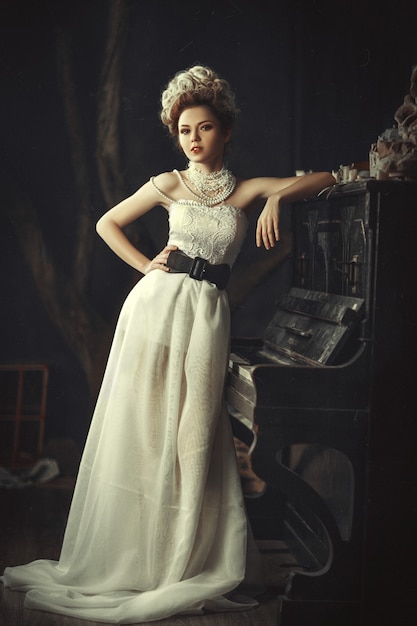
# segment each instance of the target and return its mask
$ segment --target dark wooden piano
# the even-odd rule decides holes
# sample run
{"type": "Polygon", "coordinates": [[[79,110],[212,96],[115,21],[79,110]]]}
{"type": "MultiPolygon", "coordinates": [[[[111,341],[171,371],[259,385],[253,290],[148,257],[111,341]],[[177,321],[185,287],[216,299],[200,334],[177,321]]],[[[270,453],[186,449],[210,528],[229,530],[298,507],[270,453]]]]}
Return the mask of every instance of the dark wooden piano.
{"type": "Polygon", "coordinates": [[[233,338],[226,392],[237,436],[250,443],[254,434],[242,424],[253,423],[257,435],[252,444],[252,465],[255,472],[284,503],[280,525],[282,536],[298,563],[291,571],[285,592],[279,598],[279,626],[364,626],[375,623],[395,626],[417,624],[416,572],[417,568],[417,483],[416,462],[417,384],[416,347],[417,310],[416,295],[417,251],[417,183],[397,180],[371,180],[339,185],[293,207],[293,286],[277,305],[277,310],[262,337],[233,338]]]}

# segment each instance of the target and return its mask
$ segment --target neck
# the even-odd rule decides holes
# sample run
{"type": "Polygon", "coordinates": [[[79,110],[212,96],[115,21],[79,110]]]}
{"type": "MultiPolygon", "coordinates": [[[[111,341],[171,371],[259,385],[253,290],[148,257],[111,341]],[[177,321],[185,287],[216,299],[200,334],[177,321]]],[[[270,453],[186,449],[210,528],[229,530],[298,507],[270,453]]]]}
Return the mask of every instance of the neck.
{"type": "Polygon", "coordinates": [[[192,187],[189,187],[187,182],[183,179],[184,184],[191,193],[199,199],[203,199],[211,206],[218,204],[226,199],[233,191],[236,184],[236,180],[232,173],[223,167],[217,170],[205,168],[204,170],[200,169],[199,164],[189,163],[189,167],[186,176],[192,187]]]}
{"type": "Polygon", "coordinates": [[[209,174],[221,171],[224,166],[223,161],[219,161],[215,163],[199,163],[189,162],[189,168],[193,168],[199,171],[204,174],[209,174]]]}

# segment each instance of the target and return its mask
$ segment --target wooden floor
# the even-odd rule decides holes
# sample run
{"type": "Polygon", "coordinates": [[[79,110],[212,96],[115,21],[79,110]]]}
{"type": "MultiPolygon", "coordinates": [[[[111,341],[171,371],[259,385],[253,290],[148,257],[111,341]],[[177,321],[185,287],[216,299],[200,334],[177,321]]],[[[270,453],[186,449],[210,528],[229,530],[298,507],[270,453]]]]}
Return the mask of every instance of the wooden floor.
{"type": "MultiPolygon", "coordinates": [[[[14,489],[0,489],[0,571],[3,572],[5,566],[27,563],[38,558],[58,559],[73,488],[74,480],[70,478],[59,478],[47,484],[18,490],[14,489]]],[[[249,611],[218,614],[207,614],[203,616],[179,616],[149,623],[149,626],[246,626],[275,626],[277,622],[277,595],[284,587],[288,569],[285,563],[288,559],[285,546],[276,541],[272,542],[264,541],[258,543],[265,564],[266,580],[269,591],[259,599],[260,606],[249,611]]],[[[0,583],[0,626],[94,626],[100,623],[61,616],[54,614],[23,609],[24,594],[7,590],[0,583]]]]}

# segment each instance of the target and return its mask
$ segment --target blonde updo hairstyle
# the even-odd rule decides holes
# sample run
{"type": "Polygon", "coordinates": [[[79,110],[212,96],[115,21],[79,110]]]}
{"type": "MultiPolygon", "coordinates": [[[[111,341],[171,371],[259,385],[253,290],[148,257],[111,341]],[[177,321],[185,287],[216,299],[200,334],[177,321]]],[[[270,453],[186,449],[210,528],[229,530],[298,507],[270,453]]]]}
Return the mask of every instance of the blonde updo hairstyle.
{"type": "Polygon", "coordinates": [[[220,77],[211,69],[204,66],[196,65],[184,71],[177,73],[162,93],[161,101],[162,105],[161,118],[163,124],[167,126],[170,134],[178,139],[178,120],[183,110],[189,107],[203,105],[209,107],[218,119],[224,132],[232,129],[237,111],[235,103],[235,98],[228,82],[220,77]]]}

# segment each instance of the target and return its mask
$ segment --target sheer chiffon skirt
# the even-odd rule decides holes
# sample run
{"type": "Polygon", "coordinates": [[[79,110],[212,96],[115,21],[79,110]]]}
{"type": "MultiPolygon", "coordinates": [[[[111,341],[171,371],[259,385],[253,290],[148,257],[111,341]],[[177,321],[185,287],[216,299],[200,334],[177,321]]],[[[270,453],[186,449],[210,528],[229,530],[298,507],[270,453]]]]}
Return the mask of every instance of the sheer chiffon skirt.
{"type": "Polygon", "coordinates": [[[230,594],[245,577],[247,534],[247,524],[228,415],[224,408],[223,391],[229,342],[229,312],[227,296],[209,283],[196,281],[183,274],[168,274],[155,270],[143,278],[128,296],[121,311],[100,393],[83,455],[59,561],[39,560],[29,564],[6,569],[2,581],[6,586],[27,592],[25,606],[97,621],[119,623],[150,621],[185,612],[236,610],[256,605],[254,600],[235,598],[230,594]]]}

